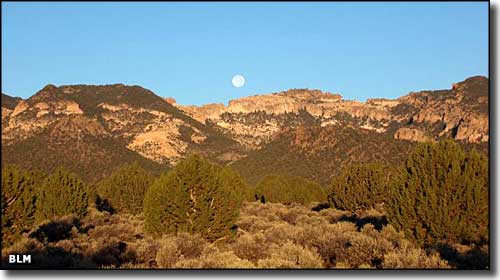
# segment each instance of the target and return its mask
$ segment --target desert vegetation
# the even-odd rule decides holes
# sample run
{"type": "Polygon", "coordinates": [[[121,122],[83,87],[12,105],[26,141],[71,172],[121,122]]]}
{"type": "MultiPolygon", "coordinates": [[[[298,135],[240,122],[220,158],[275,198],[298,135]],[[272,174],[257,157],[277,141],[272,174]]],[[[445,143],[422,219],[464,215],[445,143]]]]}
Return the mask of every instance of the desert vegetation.
{"type": "Polygon", "coordinates": [[[125,213],[138,214],[142,212],[145,193],[153,182],[155,178],[141,167],[136,161],[133,164],[125,165],[116,170],[110,177],[103,180],[98,184],[97,190],[99,197],[106,201],[113,201],[113,206],[114,210],[125,213]]]}
{"type": "Polygon", "coordinates": [[[326,193],[323,187],[313,181],[297,176],[290,177],[281,175],[269,175],[259,182],[255,190],[256,198],[264,202],[272,202],[286,204],[298,203],[299,204],[308,204],[312,202],[325,201],[326,197],[326,193]]]}
{"type": "Polygon", "coordinates": [[[170,172],[157,179],[145,195],[144,202],[145,230],[157,238],[166,233],[188,232],[201,234],[205,238],[212,241],[220,239],[230,234],[230,230],[237,218],[243,197],[242,186],[236,185],[243,180],[230,175],[221,168],[208,162],[197,155],[193,155],[180,163],[170,172]]]}
{"type": "Polygon", "coordinates": [[[94,185],[85,184],[76,175],[61,169],[47,175],[32,171],[25,171],[13,166],[4,166],[2,176],[2,264],[6,267],[13,266],[6,261],[9,254],[32,254],[32,267],[61,268],[145,269],[150,268],[231,268],[254,269],[279,268],[346,269],[389,269],[412,268],[424,269],[489,268],[488,179],[488,162],[485,156],[474,150],[464,151],[461,146],[451,141],[419,144],[401,167],[375,163],[349,165],[326,186],[296,176],[270,175],[255,186],[249,186],[235,170],[215,164],[198,155],[192,155],[158,177],[145,172],[139,165],[127,165],[118,169],[109,177],[94,185]]]}
{"type": "Polygon", "coordinates": [[[443,141],[437,144],[423,144],[417,147],[416,151],[409,157],[397,178],[391,182],[389,199],[386,207],[389,221],[398,229],[406,232],[408,236],[420,244],[435,245],[445,242],[471,243],[478,244],[487,243],[488,235],[488,201],[489,197],[488,186],[488,161],[486,157],[475,150],[466,152],[457,144],[451,141],[443,141]]]}
{"type": "Polygon", "coordinates": [[[385,202],[387,196],[386,194],[390,180],[393,175],[393,171],[390,166],[374,163],[369,164],[353,164],[333,180],[328,198],[330,203],[336,208],[344,210],[354,211],[360,209],[367,209],[374,208],[385,202]]]}

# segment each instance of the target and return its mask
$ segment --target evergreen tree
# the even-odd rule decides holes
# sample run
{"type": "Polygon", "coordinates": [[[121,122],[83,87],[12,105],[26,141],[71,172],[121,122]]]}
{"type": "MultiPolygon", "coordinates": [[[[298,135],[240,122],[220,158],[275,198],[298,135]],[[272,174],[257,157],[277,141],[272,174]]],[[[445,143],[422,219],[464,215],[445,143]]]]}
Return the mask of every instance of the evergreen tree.
{"type": "Polygon", "coordinates": [[[221,170],[222,174],[222,178],[228,189],[237,190],[236,194],[238,195],[240,200],[245,201],[253,201],[255,200],[254,196],[255,192],[252,187],[247,184],[245,180],[241,177],[239,173],[233,169],[229,167],[225,167],[221,170]]]}
{"type": "Polygon", "coordinates": [[[264,201],[269,202],[288,204],[296,203],[303,204],[307,204],[313,202],[322,202],[326,200],[326,194],[323,188],[318,184],[310,180],[298,176],[290,177],[279,175],[269,175],[259,182],[256,188],[256,194],[258,198],[264,201]]]}
{"type": "Polygon", "coordinates": [[[437,144],[429,143],[419,145],[416,150],[407,161],[400,175],[391,185],[391,194],[386,209],[389,222],[394,225],[397,229],[405,232],[407,236],[424,245],[433,245],[440,242],[459,242],[464,243],[486,241],[488,234],[488,158],[474,150],[467,153],[455,142],[448,140],[437,144]]]}
{"type": "Polygon", "coordinates": [[[143,211],[143,204],[145,193],[154,181],[154,177],[143,169],[136,161],[135,163],[122,166],[109,177],[100,182],[97,188],[98,193],[101,198],[109,200],[113,208],[119,212],[138,214],[143,211]]]}
{"type": "Polygon", "coordinates": [[[63,216],[69,214],[73,214],[79,217],[86,216],[89,199],[86,186],[76,175],[63,169],[58,169],[51,175],[45,179],[38,193],[36,208],[36,213],[35,217],[37,222],[52,218],[58,216],[63,216]]]}
{"type": "Polygon", "coordinates": [[[21,170],[15,166],[7,165],[2,170],[2,199],[1,203],[2,223],[2,246],[6,246],[11,244],[21,236],[22,232],[28,230],[33,226],[35,219],[35,207],[36,197],[35,193],[41,179],[41,175],[34,172],[29,172],[21,170]]]}
{"type": "Polygon", "coordinates": [[[243,195],[241,191],[242,179],[235,173],[211,164],[198,155],[193,155],[179,163],[173,170],[161,176],[153,184],[146,194],[144,204],[145,230],[157,238],[165,233],[174,233],[181,232],[196,233],[211,241],[219,239],[231,234],[231,229],[234,225],[238,217],[243,195]]]}
{"type": "Polygon", "coordinates": [[[330,203],[337,209],[353,211],[361,209],[367,209],[372,208],[384,202],[386,198],[388,185],[392,174],[391,167],[376,163],[369,163],[367,164],[356,164],[349,167],[333,180],[328,198],[330,203]]]}

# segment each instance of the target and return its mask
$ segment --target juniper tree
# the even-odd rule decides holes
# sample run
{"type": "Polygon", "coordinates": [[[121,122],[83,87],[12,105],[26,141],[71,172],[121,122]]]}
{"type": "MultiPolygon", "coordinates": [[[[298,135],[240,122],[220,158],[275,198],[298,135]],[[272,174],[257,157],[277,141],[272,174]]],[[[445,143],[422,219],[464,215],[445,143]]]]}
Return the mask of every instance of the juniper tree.
{"type": "Polygon", "coordinates": [[[313,202],[323,202],[326,198],[326,193],[320,185],[310,180],[298,176],[290,177],[279,175],[269,175],[259,182],[256,188],[256,194],[258,198],[262,198],[267,202],[271,202],[287,204],[297,203],[301,204],[305,204],[313,202]]]}
{"type": "Polygon", "coordinates": [[[226,184],[228,188],[233,190],[237,190],[236,194],[240,196],[239,198],[243,201],[254,201],[254,194],[255,192],[253,188],[246,183],[246,182],[240,175],[237,171],[229,167],[225,167],[221,170],[222,174],[222,178],[225,185],[226,184]]]}
{"type": "Polygon", "coordinates": [[[329,202],[337,209],[353,211],[361,209],[367,209],[372,208],[384,202],[387,196],[387,188],[392,174],[391,167],[376,163],[369,163],[367,164],[356,164],[349,167],[333,180],[328,197],[329,202]]]}
{"type": "Polygon", "coordinates": [[[42,177],[39,173],[25,171],[11,165],[7,165],[2,170],[2,201],[1,205],[2,221],[2,246],[7,246],[20,237],[22,232],[29,229],[33,226],[35,219],[35,207],[36,197],[35,193],[38,185],[42,177]]]}
{"type": "Polygon", "coordinates": [[[36,206],[36,213],[35,217],[37,222],[59,216],[63,216],[68,214],[72,214],[82,218],[85,214],[86,216],[89,199],[86,185],[74,174],[60,168],[45,179],[38,192],[36,206]]]}
{"type": "Polygon", "coordinates": [[[97,192],[101,198],[109,200],[113,209],[126,213],[139,214],[143,209],[143,204],[145,193],[154,181],[154,177],[143,169],[137,162],[125,165],[113,172],[111,176],[100,182],[97,187],[97,192]]]}
{"type": "Polygon", "coordinates": [[[488,233],[488,158],[475,150],[466,153],[457,143],[447,140],[436,144],[428,143],[419,145],[406,162],[398,177],[391,185],[391,194],[386,209],[389,222],[399,230],[404,231],[408,237],[424,245],[434,245],[440,242],[459,242],[464,243],[486,241],[488,233]]]}
{"type": "Polygon", "coordinates": [[[153,184],[146,194],[144,202],[145,230],[153,236],[158,237],[165,233],[174,233],[181,232],[196,233],[211,241],[226,237],[232,233],[231,229],[234,225],[238,217],[242,200],[241,185],[242,181],[236,173],[224,171],[221,167],[212,164],[197,155],[193,155],[178,163],[173,170],[160,176],[153,184]]]}

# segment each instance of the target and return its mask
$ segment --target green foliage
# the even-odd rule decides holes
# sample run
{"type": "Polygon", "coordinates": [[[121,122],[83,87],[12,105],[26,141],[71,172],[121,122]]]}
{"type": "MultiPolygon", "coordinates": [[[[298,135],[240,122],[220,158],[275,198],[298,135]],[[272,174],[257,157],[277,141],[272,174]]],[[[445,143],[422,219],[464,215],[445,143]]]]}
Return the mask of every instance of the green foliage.
{"type": "Polygon", "coordinates": [[[82,217],[86,215],[89,198],[86,185],[74,174],[63,169],[59,169],[44,180],[43,184],[39,190],[36,205],[36,212],[35,217],[37,222],[59,216],[63,216],[68,214],[72,214],[78,217],[82,217]]]}
{"type": "Polygon", "coordinates": [[[14,241],[20,237],[23,232],[31,227],[34,223],[36,192],[37,185],[41,179],[40,175],[34,172],[29,172],[21,170],[15,166],[7,165],[2,170],[2,193],[1,197],[2,201],[1,205],[2,221],[2,246],[10,245],[14,241]]]}
{"type": "Polygon", "coordinates": [[[123,166],[114,172],[111,176],[100,182],[97,188],[99,194],[102,198],[107,199],[111,202],[112,207],[120,212],[135,214],[139,214],[143,209],[143,204],[145,193],[154,181],[154,177],[143,169],[136,161],[132,164],[128,164],[123,166]]]}
{"type": "Polygon", "coordinates": [[[324,186],[329,185],[335,176],[341,173],[344,166],[358,163],[383,162],[397,165],[403,163],[414,147],[415,143],[407,141],[403,141],[393,138],[393,134],[387,133],[379,133],[363,129],[354,129],[348,125],[342,126],[331,125],[326,127],[316,126],[307,126],[285,131],[276,138],[259,149],[249,152],[248,156],[242,158],[231,165],[252,185],[256,185],[271,172],[291,176],[298,176],[312,180],[324,186]]]}
{"type": "Polygon", "coordinates": [[[386,209],[389,222],[399,230],[403,231],[411,238],[424,245],[433,245],[442,241],[463,243],[484,241],[488,235],[488,158],[474,150],[466,153],[459,145],[450,140],[435,144],[429,143],[419,145],[416,150],[407,161],[400,175],[391,185],[391,194],[386,209]]]}
{"type": "Polygon", "coordinates": [[[256,187],[256,194],[259,198],[263,198],[266,202],[271,202],[287,204],[295,203],[306,204],[313,202],[323,202],[326,198],[326,193],[320,185],[310,180],[297,176],[289,177],[278,175],[271,175],[264,178],[256,187]]]}
{"type": "Polygon", "coordinates": [[[229,167],[224,167],[221,171],[223,183],[231,189],[233,190],[237,190],[236,194],[240,200],[245,201],[255,201],[255,192],[253,188],[247,184],[245,180],[240,176],[238,172],[233,169],[229,167]]]}
{"type": "Polygon", "coordinates": [[[337,209],[353,211],[361,209],[367,209],[372,208],[384,202],[386,197],[387,187],[391,176],[390,167],[375,163],[357,164],[349,167],[333,180],[328,198],[329,202],[337,209]]]}
{"type": "Polygon", "coordinates": [[[172,171],[159,177],[147,192],[144,200],[145,230],[157,238],[165,233],[174,233],[181,232],[196,233],[209,240],[213,241],[231,234],[231,229],[234,225],[238,217],[242,199],[241,185],[242,179],[235,173],[211,164],[198,155],[192,155],[178,164],[172,171]]]}

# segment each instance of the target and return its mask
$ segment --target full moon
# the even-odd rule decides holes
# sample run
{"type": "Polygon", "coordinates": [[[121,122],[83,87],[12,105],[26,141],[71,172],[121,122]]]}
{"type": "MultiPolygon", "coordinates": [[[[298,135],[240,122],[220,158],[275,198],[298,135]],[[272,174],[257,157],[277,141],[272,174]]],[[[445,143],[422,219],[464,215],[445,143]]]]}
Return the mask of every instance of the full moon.
{"type": "Polygon", "coordinates": [[[245,83],[245,78],[241,75],[237,74],[239,75],[235,75],[232,79],[232,84],[233,86],[238,88],[243,86],[245,83]]]}

